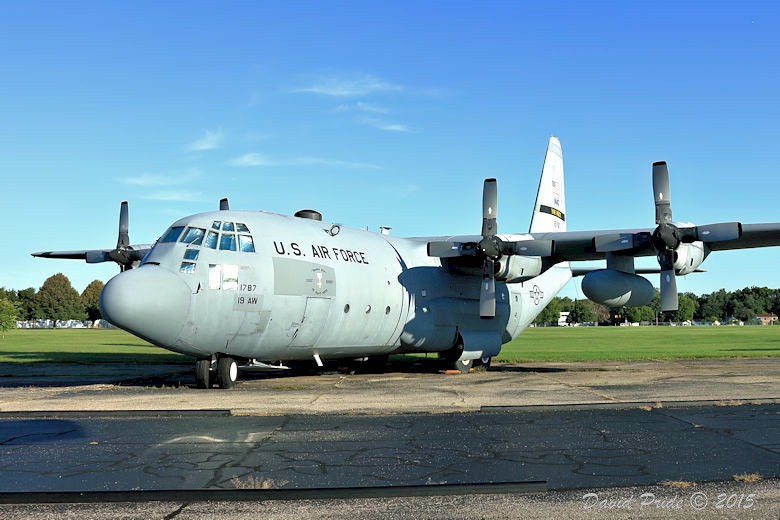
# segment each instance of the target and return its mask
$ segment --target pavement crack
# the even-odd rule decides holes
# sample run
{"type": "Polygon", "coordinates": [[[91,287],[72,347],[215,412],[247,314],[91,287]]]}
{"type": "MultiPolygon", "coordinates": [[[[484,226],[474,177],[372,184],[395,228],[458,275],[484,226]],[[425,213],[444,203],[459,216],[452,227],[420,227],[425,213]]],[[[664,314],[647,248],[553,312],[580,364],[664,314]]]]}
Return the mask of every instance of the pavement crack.
{"type": "Polygon", "coordinates": [[[544,373],[536,373],[540,378],[549,380],[575,390],[577,390],[589,393],[612,402],[621,403],[625,401],[600,392],[599,392],[588,386],[579,384],[566,382],[544,373]]]}
{"type": "Polygon", "coordinates": [[[191,504],[187,502],[188,503],[183,503],[181,506],[171,513],[165,516],[163,520],[171,520],[175,518],[186,508],[191,504]]]}

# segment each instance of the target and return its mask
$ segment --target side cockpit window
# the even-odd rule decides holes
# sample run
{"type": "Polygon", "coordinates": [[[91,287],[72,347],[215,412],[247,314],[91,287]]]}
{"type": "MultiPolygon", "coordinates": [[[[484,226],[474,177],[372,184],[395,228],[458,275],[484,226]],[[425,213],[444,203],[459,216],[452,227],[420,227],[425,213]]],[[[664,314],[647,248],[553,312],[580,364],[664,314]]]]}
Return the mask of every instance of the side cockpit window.
{"type": "Polygon", "coordinates": [[[160,242],[164,243],[169,242],[176,242],[179,238],[184,228],[183,226],[176,226],[170,228],[163,236],[160,241],[160,242]]]}
{"type": "Polygon", "coordinates": [[[191,245],[201,245],[205,234],[205,230],[200,228],[188,227],[184,235],[181,239],[181,242],[191,245]]]}

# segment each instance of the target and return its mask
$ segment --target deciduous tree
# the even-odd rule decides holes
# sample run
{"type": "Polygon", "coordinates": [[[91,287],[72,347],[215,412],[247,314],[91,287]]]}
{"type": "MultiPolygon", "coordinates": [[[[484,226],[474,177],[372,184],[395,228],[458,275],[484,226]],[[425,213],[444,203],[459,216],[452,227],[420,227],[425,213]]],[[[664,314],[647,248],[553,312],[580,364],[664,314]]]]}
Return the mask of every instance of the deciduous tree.
{"type": "Polygon", "coordinates": [[[87,314],[87,319],[94,321],[101,319],[101,315],[99,307],[99,298],[104,285],[102,281],[98,280],[93,280],[84,290],[81,295],[81,301],[87,314]]]}
{"type": "Polygon", "coordinates": [[[19,312],[19,308],[17,303],[5,297],[0,297],[0,332],[4,338],[6,330],[8,330],[16,327],[16,321],[18,318],[19,312]]]}
{"type": "Polygon", "coordinates": [[[38,311],[42,318],[57,320],[68,320],[73,319],[80,320],[84,319],[85,314],[79,293],[73,288],[69,279],[63,273],[57,273],[46,280],[38,292],[36,298],[38,306],[38,311]]]}

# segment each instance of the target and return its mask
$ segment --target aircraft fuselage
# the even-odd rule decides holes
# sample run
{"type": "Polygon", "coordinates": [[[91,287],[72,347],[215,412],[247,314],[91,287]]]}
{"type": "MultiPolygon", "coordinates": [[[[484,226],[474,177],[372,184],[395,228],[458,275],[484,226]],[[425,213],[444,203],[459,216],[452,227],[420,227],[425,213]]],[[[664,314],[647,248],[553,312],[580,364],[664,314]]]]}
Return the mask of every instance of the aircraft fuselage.
{"type": "Polygon", "coordinates": [[[267,362],[298,359],[360,357],[401,352],[443,352],[462,342],[470,360],[497,355],[501,345],[517,336],[572,275],[567,266],[553,268],[527,283],[496,283],[496,318],[479,319],[480,278],[451,273],[438,258],[428,257],[425,240],[408,239],[330,224],[317,220],[262,212],[218,211],[189,216],[174,223],[148,254],[139,268],[121,273],[108,282],[101,298],[101,307],[109,321],[161,347],[199,358],[222,354],[267,362]]]}

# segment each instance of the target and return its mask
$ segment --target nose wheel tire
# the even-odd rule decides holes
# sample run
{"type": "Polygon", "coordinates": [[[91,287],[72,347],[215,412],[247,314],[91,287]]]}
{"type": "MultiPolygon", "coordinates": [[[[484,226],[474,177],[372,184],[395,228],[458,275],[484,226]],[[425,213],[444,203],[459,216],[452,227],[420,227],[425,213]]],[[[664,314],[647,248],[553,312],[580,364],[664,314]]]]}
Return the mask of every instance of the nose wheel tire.
{"type": "Polygon", "coordinates": [[[238,367],[236,362],[233,358],[227,357],[223,357],[219,359],[217,366],[217,383],[220,388],[225,389],[233,388],[237,379],[238,373],[238,367]]]}
{"type": "Polygon", "coordinates": [[[211,378],[210,372],[211,370],[211,359],[198,359],[195,364],[195,376],[197,389],[206,389],[210,388],[211,378]]]}

